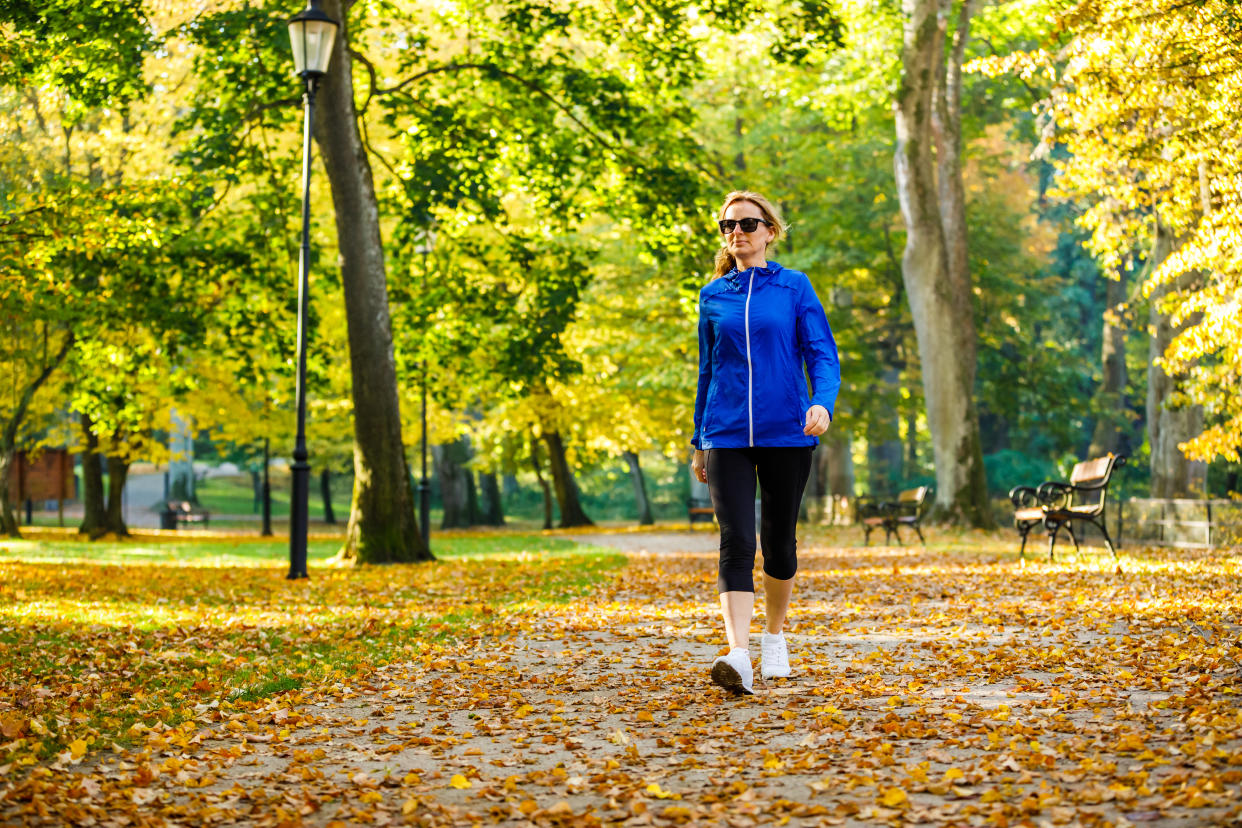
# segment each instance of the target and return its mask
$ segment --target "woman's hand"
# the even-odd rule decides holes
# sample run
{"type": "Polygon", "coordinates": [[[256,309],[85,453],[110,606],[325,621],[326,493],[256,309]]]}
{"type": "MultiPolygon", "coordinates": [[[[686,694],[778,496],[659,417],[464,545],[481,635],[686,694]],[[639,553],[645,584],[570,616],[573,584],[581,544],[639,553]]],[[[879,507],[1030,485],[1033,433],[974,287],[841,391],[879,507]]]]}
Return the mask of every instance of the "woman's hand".
{"type": "Polygon", "coordinates": [[[705,455],[704,450],[695,450],[692,461],[692,471],[696,479],[703,483],[707,482],[705,455]]]}
{"type": "Polygon", "coordinates": [[[831,418],[825,407],[818,405],[812,405],[807,411],[803,432],[807,435],[814,436],[822,435],[828,428],[831,423],[831,418]]]}

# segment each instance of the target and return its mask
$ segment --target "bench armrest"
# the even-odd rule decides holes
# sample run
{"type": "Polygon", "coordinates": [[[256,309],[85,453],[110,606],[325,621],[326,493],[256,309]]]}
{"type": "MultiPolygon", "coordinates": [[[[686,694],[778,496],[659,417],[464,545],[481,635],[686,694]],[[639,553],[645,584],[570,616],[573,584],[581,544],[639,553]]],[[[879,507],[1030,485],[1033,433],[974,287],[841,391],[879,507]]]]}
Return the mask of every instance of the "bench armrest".
{"type": "Polygon", "coordinates": [[[866,497],[860,497],[855,499],[855,509],[856,519],[860,520],[867,517],[876,517],[884,515],[884,504],[878,501],[873,497],[868,496],[866,497]]]}
{"type": "Polygon", "coordinates": [[[1068,483],[1061,481],[1047,481],[1038,486],[1037,495],[1040,505],[1049,508],[1059,508],[1067,505],[1075,487],[1068,483]]]}
{"type": "Polygon", "coordinates": [[[1039,505],[1038,492],[1034,487],[1026,486],[1017,486],[1010,490],[1008,495],[1012,503],[1015,508],[1027,508],[1034,507],[1039,505]]]}

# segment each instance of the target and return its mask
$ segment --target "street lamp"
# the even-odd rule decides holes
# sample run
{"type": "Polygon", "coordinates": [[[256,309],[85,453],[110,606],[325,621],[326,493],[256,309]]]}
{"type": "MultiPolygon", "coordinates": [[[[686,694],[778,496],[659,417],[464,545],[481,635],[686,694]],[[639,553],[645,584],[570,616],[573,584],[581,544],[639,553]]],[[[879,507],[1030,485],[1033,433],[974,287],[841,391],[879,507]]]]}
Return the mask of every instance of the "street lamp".
{"type": "MultiPolygon", "coordinates": [[[[425,546],[430,550],[430,485],[428,477],[427,460],[427,392],[426,359],[425,354],[420,363],[421,393],[421,477],[418,485],[419,503],[419,518],[420,528],[425,546]]],[[[428,256],[434,250],[435,236],[434,230],[428,228],[423,231],[415,252],[422,255],[421,286],[420,294],[426,296],[426,278],[428,270],[428,256]]]]}
{"type": "Polygon", "coordinates": [[[306,395],[306,322],[309,298],[309,264],[310,190],[313,114],[316,88],[327,69],[339,23],[326,15],[321,8],[321,0],[309,0],[306,9],[288,22],[296,73],[304,82],[304,122],[302,231],[298,295],[296,400],[297,426],[292,473],[292,497],[290,521],[290,564],[289,579],[307,578],[307,551],[309,484],[310,469],[305,439],[306,395]]]}

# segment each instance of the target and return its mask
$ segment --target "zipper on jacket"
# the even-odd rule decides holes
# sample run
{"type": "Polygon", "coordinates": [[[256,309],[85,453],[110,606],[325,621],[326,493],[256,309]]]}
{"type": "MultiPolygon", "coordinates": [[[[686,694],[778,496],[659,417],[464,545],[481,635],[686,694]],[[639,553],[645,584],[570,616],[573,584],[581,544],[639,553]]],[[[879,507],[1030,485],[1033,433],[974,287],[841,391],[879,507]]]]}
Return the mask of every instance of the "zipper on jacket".
{"type": "Polygon", "coordinates": [[[749,310],[754,277],[754,267],[751,271],[744,314],[747,362],[748,366],[748,416],[749,446],[754,447],[753,410],[753,366],[752,362],[749,321],[749,310]]]}

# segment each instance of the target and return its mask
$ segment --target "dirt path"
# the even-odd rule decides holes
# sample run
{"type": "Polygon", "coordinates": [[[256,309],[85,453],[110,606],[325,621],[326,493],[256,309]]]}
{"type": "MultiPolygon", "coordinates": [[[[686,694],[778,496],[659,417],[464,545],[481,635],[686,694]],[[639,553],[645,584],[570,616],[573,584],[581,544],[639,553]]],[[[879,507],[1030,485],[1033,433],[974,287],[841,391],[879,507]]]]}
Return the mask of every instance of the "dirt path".
{"type": "Polygon", "coordinates": [[[810,549],[804,553],[790,636],[794,679],[764,685],[756,673],[757,696],[731,698],[708,684],[706,667],[724,644],[714,602],[714,534],[581,536],[626,551],[632,561],[612,582],[587,598],[508,622],[507,633],[480,636],[379,670],[365,686],[339,686],[326,696],[282,696],[251,715],[216,722],[205,707],[192,728],[153,735],[145,750],[48,772],[71,776],[78,805],[47,815],[46,821],[97,824],[271,825],[531,823],[543,825],[644,824],[1192,825],[1236,824],[1242,808],[1242,711],[1239,707],[1237,560],[1209,558],[1193,567],[1158,560],[1130,574],[1091,558],[1052,566],[898,549],[810,549]]]}

